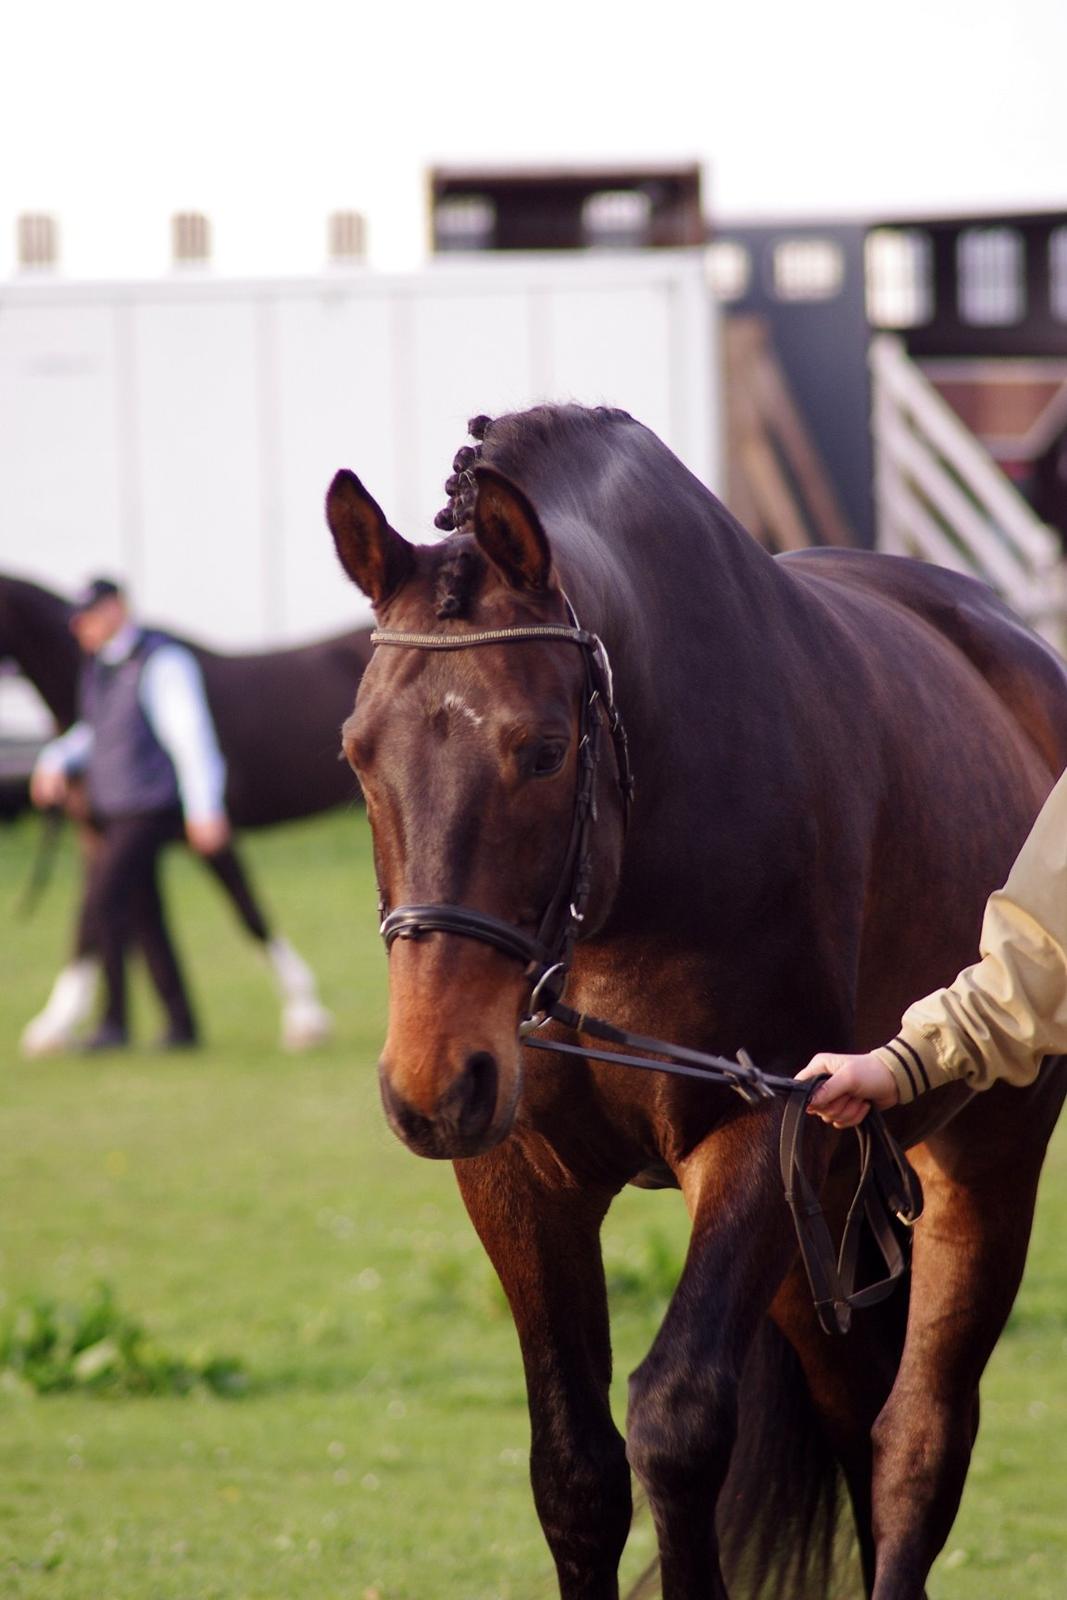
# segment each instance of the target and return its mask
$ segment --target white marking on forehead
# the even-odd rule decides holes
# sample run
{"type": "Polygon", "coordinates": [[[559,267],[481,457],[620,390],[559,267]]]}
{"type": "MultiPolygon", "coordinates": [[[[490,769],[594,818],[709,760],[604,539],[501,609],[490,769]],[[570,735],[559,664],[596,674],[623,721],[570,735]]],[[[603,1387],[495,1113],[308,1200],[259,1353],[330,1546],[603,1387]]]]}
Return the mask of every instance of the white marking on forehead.
{"type": "Polygon", "coordinates": [[[442,702],[443,707],[446,711],[459,713],[469,719],[474,726],[479,726],[484,722],[484,717],[476,712],[455,691],[448,691],[445,695],[442,702]]]}

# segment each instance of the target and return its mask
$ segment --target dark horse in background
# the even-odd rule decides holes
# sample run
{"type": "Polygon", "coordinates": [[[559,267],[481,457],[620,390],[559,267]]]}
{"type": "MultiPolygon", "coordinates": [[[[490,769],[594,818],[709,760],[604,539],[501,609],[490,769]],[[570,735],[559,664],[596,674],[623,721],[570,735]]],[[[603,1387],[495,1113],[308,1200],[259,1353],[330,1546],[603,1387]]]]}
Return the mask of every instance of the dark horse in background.
{"type": "MultiPolygon", "coordinates": [[[[352,680],[360,677],[370,655],[368,628],[302,647],[247,655],[223,655],[182,639],[198,658],[227,768],[227,809],[237,827],[254,828],[306,816],[353,800],[359,794],[350,772],[337,758],[337,732],[350,708],[352,680]]],[[[11,659],[39,693],[61,730],[75,721],[80,652],[68,626],[71,604],[59,595],[26,580],[0,574],[0,659],[11,659]]],[[[267,935],[267,922],[243,874],[228,858],[207,858],[247,930],[267,951],[283,1001],[282,1039],[291,1049],[317,1043],[328,1031],[330,1019],[318,999],[314,976],[287,940],[267,935]]],[[[70,967],[61,974],[49,1005],[27,1028],[23,1046],[32,1053],[66,1044],[90,1007],[97,973],[89,951],[76,950],[70,967]]]]}
{"type": "MultiPolygon", "coordinates": [[[[568,607],[607,644],[637,787],[628,828],[608,741],[599,768],[590,893],[565,995],[571,1006],[627,1028],[794,1074],[816,1049],[865,1050],[893,1035],[904,1007],[974,959],[984,899],[1002,881],[1067,753],[1067,684],[1062,664],[980,584],[906,560],[836,549],[770,558],[652,433],[621,412],[547,407],[478,424],[450,482],[452,537],[422,548],[401,538],[351,472],[337,474],[327,515],[344,569],[375,604],[381,627],[429,637],[569,622],[568,607]]],[[[1049,1062],[1029,1090],[944,1088],[891,1118],[924,1182],[925,1214],[915,1230],[910,1290],[857,1314],[842,1340],[817,1328],[776,1166],[781,1102],[752,1111],[725,1089],[521,1048],[516,1031],[531,999],[522,959],[453,929],[394,941],[390,956],[390,1015],[379,1075],[389,1123],[417,1154],[453,1158],[463,1199],[508,1294],[522,1346],[532,1422],[532,1489],[565,1600],[613,1600],[631,1513],[630,1466],[644,1485],[657,1529],[664,1600],[829,1592],[827,1511],[838,1472],[848,1486],[867,1591],[879,1600],[917,1600],[957,1511],[978,1423],[978,1382],[1021,1281],[1042,1158],[1066,1089],[1061,1062],[1049,1062]],[[632,1183],[678,1185],[692,1217],[691,1241],[680,1281],[652,1350],[631,1377],[626,1444],[609,1413],[610,1343],[599,1228],[615,1193],[632,1183]]],[[[365,673],[344,744],[365,791],[385,906],[460,906],[531,934],[559,888],[575,804],[583,652],[567,641],[512,638],[457,650],[383,644],[365,673]]],[[[832,1216],[855,1181],[855,1144],[819,1124],[807,1151],[832,1216]]]]}

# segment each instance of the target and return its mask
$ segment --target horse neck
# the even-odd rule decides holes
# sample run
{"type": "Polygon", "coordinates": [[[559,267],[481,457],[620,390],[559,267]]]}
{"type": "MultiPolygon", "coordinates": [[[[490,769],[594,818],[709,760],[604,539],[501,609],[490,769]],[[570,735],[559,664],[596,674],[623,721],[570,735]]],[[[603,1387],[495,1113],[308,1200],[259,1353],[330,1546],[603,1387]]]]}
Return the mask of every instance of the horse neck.
{"type": "Polygon", "coordinates": [[[706,724],[709,701],[727,692],[733,699],[732,718],[744,715],[744,702],[764,703],[783,670],[780,645],[784,609],[795,601],[787,576],[706,490],[702,500],[673,518],[663,531],[610,521],[608,538],[589,528],[553,536],[563,583],[583,625],[600,634],[610,653],[622,711],[638,754],[647,742],[659,760],[677,761],[691,751],[695,729],[706,724]]]}
{"type": "Polygon", "coordinates": [[[0,608],[5,620],[5,647],[61,726],[68,726],[75,718],[80,654],[68,627],[68,606],[58,595],[23,580],[3,579],[0,584],[0,608]]]}
{"type": "Polygon", "coordinates": [[[706,904],[717,895],[728,913],[732,894],[750,895],[804,819],[804,775],[793,756],[805,708],[790,678],[790,641],[803,601],[785,572],[715,503],[710,522],[701,529],[676,522],[673,542],[650,562],[647,546],[640,562],[627,542],[597,556],[561,555],[561,575],[583,625],[601,634],[611,655],[619,710],[627,730],[636,786],[635,805],[624,852],[617,907],[623,925],[646,930],[651,918],[671,923],[679,903],[706,904]],[[774,772],[766,764],[771,729],[778,732],[774,772]]]}
{"type": "Polygon", "coordinates": [[[660,687],[674,693],[689,675],[730,652],[736,657],[761,630],[759,619],[765,608],[774,609],[785,580],[770,557],[652,432],[623,414],[545,408],[505,421],[499,436],[494,426],[486,436],[482,459],[511,476],[525,491],[542,517],[564,584],[584,624],[600,632],[638,696],[652,669],[660,687]]]}

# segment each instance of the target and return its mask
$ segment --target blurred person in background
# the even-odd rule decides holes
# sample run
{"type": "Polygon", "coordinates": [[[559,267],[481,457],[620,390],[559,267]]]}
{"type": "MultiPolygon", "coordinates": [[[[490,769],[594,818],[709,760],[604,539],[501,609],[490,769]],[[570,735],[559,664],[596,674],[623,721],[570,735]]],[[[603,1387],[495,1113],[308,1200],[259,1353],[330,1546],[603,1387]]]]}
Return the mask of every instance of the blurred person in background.
{"type": "Polygon", "coordinates": [[[167,927],[158,874],[160,853],[169,842],[184,837],[225,882],[257,938],[268,944],[270,935],[252,899],[233,848],[224,797],[225,769],[198,664],[191,651],[157,630],[145,630],[134,621],[121,585],[109,578],[94,578],[76,601],[69,625],[86,657],[79,682],[79,721],[42,750],[32,774],[31,797],[39,808],[63,805],[71,780],[85,777],[91,823],[96,837],[80,912],[77,945],[81,959],[65,970],[69,988],[95,986],[97,957],[106,980],[106,1005],[100,1022],[83,1046],[91,1050],[122,1048],[128,1043],[126,955],[134,939],[140,945],[167,1019],[160,1043],[165,1048],[193,1047],[198,1043],[198,1030],[179,961],[167,927]]]}

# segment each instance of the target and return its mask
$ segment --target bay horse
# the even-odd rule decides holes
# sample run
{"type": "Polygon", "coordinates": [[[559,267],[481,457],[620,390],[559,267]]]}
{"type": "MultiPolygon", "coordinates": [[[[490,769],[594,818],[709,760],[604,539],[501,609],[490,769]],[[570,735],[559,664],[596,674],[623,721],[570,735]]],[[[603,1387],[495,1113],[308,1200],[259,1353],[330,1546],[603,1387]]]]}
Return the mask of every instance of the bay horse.
{"type": "MultiPolygon", "coordinates": [[[[745,1047],[761,1067],[791,1077],[816,1050],[867,1050],[894,1034],[904,1007],[974,959],[984,900],[1005,875],[1067,754],[1067,672],[980,583],[909,560],[834,548],[771,558],[654,434],[621,411],[550,406],[475,424],[449,481],[448,538],[427,547],[405,541],[351,471],[338,472],[327,495],[327,518],[344,572],[374,603],[380,632],[343,739],[367,800],[389,947],[389,1025],[378,1072],[388,1123],[417,1155],[453,1159],[462,1198],[509,1297],[530,1396],[532,1490],[565,1600],[617,1600],[619,1559],[631,1520],[631,1467],[645,1489],[657,1531],[663,1600],[721,1600],[729,1594],[828,1594],[836,1479],[847,1486],[867,1593],[877,1600],[918,1600],[958,1508],[977,1426],[979,1378],[1010,1310],[1023,1270],[1040,1167],[1067,1085],[1062,1061],[1049,1061],[1030,1089],[945,1087],[889,1118],[922,1179],[926,1212],[914,1230],[910,1291],[857,1314],[843,1339],[821,1332],[801,1273],[776,1161],[781,1102],[750,1110],[724,1089],[521,1047],[533,984],[574,934],[566,997],[576,1011],[728,1057],[745,1047]],[[693,1224],[682,1276],[651,1350],[631,1377],[625,1444],[608,1409],[611,1351],[599,1227],[625,1183],[681,1189],[693,1224]],[[587,748],[612,700],[627,731],[635,786],[630,817],[619,737],[587,748]],[[584,786],[590,797],[586,859],[575,867],[574,820],[584,786]],[[614,670],[588,681],[595,634],[614,670]]],[[[852,1141],[818,1124],[807,1154],[831,1214],[854,1182],[852,1141]]]]}
{"type": "MultiPolygon", "coordinates": [[[[337,732],[350,706],[353,678],[358,679],[370,655],[369,629],[363,628],[302,647],[241,655],[222,654],[181,638],[198,660],[227,768],[226,809],[237,827],[256,828],[310,815],[358,798],[358,787],[337,754],[337,732]]],[[[45,587],[11,575],[0,574],[0,659],[11,659],[40,695],[61,730],[76,718],[80,651],[69,629],[71,602],[45,587]]],[[[282,999],[282,1041],[291,1049],[319,1042],[330,1030],[330,1017],[319,1000],[313,973],[287,940],[269,934],[268,922],[237,858],[229,851],[205,858],[247,932],[266,950],[282,999]]],[[[48,1005],[27,1025],[22,1042],[30,1055],[66,1046],[89,1012],[97,975],[92,952],[78,948],[56,981],[48,1005]]],[[[74,821],[86,821],[74,801],[74,821]]],[[[91,831],[83,840],[91,849],[91,831]]]]}

